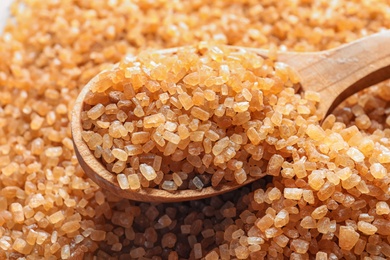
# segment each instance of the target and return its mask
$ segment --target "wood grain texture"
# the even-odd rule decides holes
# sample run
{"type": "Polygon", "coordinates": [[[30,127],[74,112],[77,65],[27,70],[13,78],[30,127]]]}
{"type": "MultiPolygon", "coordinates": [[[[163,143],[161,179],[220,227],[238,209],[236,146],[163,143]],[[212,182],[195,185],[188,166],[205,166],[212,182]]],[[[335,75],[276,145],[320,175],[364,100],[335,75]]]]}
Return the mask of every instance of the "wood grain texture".
{"type": "MultiPolygon", "coordinates": [[[[303,53],[286,52],[278,54],[278,60],[287,63],[298,73],[303,90],[313,90],[319,92],[321,96],[321,101],[319,105],[319,116],[322,118],[345,98],[367,87],[384,80],[390,78],[390,31],[385,31],[333,49],[321,52],[303,53]]],[[[72,112],[71,127],[76,154],[81,166],[87,175],[101,187],[108,190],[121,197],[139,201],[158,202],[173,202],[200,199],[217,195],[239,188],[256,180],[255,178],[250,178],[242,184],[228,183],[215,188],[208,187],[201,190],[182,190],[173,192],[157,189],[145,188],[138,191],[122,190],[119,186],[115,175],[106,170],[104,166],[97,160],[81,137],[82,129],[80,115],[83,108],[83,101],[90,88],[105,77],[110,77],[111,73],[104,73],[96,76],[83,88],[76,101],[72,112]]],[[[249,51],[255,52],[263,56],[267,56],[267,51],[258,49],[244,48],[249,51]]],[[[175,48],[159,51],[163,53],[175,53],[179,48],[175,48]]]]}
{"type": "Polygon", "coordinates": [[[279,60],[288,64],[296,70],[300,77],[300,82],[303,90],[312,90],[320,93],[321,99],[318,109],[319,114],[324,118],[328,114],[333,111],[335,107],[348,97],[361,90],[368,87],[390,78],[390,31],[384,31],[341,46],[337,48],[321,52],[305,53],[283,53],[279,55],[279,60]]]}

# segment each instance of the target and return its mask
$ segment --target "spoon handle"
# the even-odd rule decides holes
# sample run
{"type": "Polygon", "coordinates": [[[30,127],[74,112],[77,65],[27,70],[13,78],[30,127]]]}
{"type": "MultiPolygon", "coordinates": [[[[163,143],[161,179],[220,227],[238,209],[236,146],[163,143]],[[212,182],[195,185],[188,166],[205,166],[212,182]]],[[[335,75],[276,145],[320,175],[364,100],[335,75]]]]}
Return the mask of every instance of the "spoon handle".
{"type": "Polygon", "coordinates": [[[299,74],[303,90],[312,90],[320,93],[323,98],[319,105],[319,111],[320,115],[325,116],[335,108],[338,104],[349,96],[365,88],[373,85],[390,78],[390,29],[361,39],[326,51],[307,53],[296,53],[292,52],[280,53],[278,56],[278,60],[286,63],[295,69],[299,74]]]}

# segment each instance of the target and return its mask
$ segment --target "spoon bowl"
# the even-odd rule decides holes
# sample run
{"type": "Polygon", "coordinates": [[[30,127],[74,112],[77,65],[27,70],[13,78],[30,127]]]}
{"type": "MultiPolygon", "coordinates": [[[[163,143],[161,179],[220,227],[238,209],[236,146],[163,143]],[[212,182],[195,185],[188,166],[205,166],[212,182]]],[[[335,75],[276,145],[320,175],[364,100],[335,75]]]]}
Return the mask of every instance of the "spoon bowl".
{"type": "MultiPolygon", "coordinates": [[[[302,91],[314,91],[319,93],[321,97],[317,112],[318,117],[322,119],[347,97],[365,88],[390,78],[390,31],[384,31],[341,46],[337,48],[319,52],[302,53],[292,52],[281,52],[277,54],[277,60],[286,64],[296,71],[299,77],[302,91]]],[[[81,91],[76,101],[72,112],[71,127],[76,155],[81,166],[87,175],[101,187],[108,190],[121,197],[139,201],[156,202],[178,202],[206,198],[231,191],[248,184],[258,179],[250,176],[241,185],[234,182],[221,184],[217,187],[206,187],[201,190],[179,190],[172,192],[160,189],[150,188],[142,188],[136,191],[121,189],[114,174],[110,172],[96,159],[82,138],[81,134],[82,130],[81,113],[83,111],[84,99],[92,87],[111,75],[104,71],[92,79],[81,91]]],[[[230,47],[236,49],[241,49],[252,52],[264,57],[268,57],[268,51],[254,48],[236,47],[230,47]]],[[[157,51],[161,53],[176,53],[181,47],[157,51]]]]}

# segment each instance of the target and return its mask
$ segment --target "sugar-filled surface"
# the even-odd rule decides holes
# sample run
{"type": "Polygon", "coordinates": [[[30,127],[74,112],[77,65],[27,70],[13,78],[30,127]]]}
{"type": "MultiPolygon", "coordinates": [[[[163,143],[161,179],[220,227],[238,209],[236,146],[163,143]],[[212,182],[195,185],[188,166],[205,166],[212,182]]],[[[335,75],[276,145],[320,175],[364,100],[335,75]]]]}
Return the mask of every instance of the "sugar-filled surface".
{"type": "MultiPolygon", "coordinates": [[[[69,124],[69,112],[80,90],[94,75],[120,61],[127,52],[136,54],[148,48],[160,49],[212,40],[222,44],[303,51],[324,50],[390,27],[387,1],[322,1],[316,0],[294,1],[106,1],[31,1],[18,1],[11,11],[16,18],[5,28],[0,40],[0,184],[0,258],[53,259],[138,259],[226,259],[230,258],[247,259],[328,259],[357,258],[386,259],[390,257],[390,236],[388,177],[389,149],[390,101],[389,82],[383,83],[352,97],[319,127],[306,128],[305,133],[313,141],[296,144],[298,156],[282,164],[281,173],[231,193],[198,201],[170,204],[138,203],[116,197],[102,190],[85,176],[78,164],[73,149],[69,124]],[[290,221],[283,223],[283,216],[290,221]]],[[[129,185],[140,187],[138,180],[128,179],[129,185]]]]}
{"type": "MultiPolygon", "coordinates": [[[[242,49],[202,42],[194,47],[185,47],[173,52],[143,52],[136,57],[126,56],[115,69],[101,73],[85,98],[84,109],[81,113],[82,137],[95,157],[112,173],[138,180],[141,184],[141,188],[152,188],[168,190],[199,189],[209,186],[217,187],[225,182],[243,183],[250,177],[259,178],[267,174],[278,175],[285,158],[291,157],[292,146],[306,136],[294,120],[308,121],[316,125],[315,108],[319,95],[312,92],[306,95],[308,99],[297,93],[298,85],[297,76],[287,65],[242,49]]],[[[121,189],[133,189],[129,185],[119,182],[121,189]]],[[[118,181],[127,181],[118,177],[118,181]]]]}

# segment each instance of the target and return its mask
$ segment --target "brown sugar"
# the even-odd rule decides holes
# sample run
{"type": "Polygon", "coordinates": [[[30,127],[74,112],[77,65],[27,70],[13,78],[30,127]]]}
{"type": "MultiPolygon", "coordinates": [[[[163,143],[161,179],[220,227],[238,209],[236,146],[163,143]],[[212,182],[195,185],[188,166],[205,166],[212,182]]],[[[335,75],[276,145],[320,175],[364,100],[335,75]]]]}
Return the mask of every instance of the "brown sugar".
{"type": "MultiPolygon", "coordinates": [[[[293,135],[296,129],[279,137],[277,130],[285,119],[292,122],[291,113],[299,107],[315,105],[315,92],[308,96],[311,100],[305,100],[294,92],[295,76],[287,69],[278,72],[281,65],[270,60],[249,52],[240,52],[225,46],[215,46],[202,43],[197,47],[184,48],[175,53],[169,54],[156,52],[151,54],[143,53],[129,61],[123,60],[116,69],[110,72],[114,75],[110,85],[108,81],[104,79],[104,87],[95,86],[87,101],[95,104],[94,96],[99,99],[107,95],[106,102],[94,105],[84,104],[88,123],[82,134],[91,150],[96,150],[102,143],[106,150],[94,154],[112,173],[129,175],[131,167],[128,157],[141,158],[151,156],[160,156],[168,167],[156,169],[163,178],[156,183],[154,173],[149,178],[144,166],[151,166],[150,162],[145,161],[140,169],[140,182],[145,182],[145,187],[154,187],[172,191],[179,189],[202,188],[206,186],[217,185],[232,181],[242,184],[257,167],[248,159],[262,148],[269,138],[291,145],[298,137],[293,135]],[[188,165],[194,166],[188,172],[192,172],[189,181],[179,180],[180,176],[175,174],[175,186],[170,179],[173,173],[171,169],[184,169],[188,165]],[[274,75],[263,77],[261,67],[252,67],[256,60],[267,63],[269,70],[273,65],[274,75]],[[290,104],[290,114],[285,113],[277,103],[277,94],[283,97],[281,102],[290,104]],[[146,74],[145,70],[155,70],[156,64],[164,69],[167,74],[146,74]],[[133,82],[137,78],[148,79],[144,86],[135,87],[133,82]],[[195,178],[205,171],[212,175],[211,180],[195,178]],[[234,178],[230,178],[228,174],[220,175],[218,170],[230,169],[234,178]],[[134,152],[135,145],[143,145],[142,151],[134,152]],[[119,102],[128,104],[119,110],[119,102]],[[173,65],[178,63],[182,66],[180,71],[173,65]],[[269,111],[265,115],[261,113],[266,107],[269,111]],[[285,87],[276,86],[274,82],[278,82],[285,87]],[[127,92],[133,93],[126,99],[127,92]],[[124,114],[118,119],[118,113],[124,114]],[[182,79],[177,80],[179,73],[182,79]],[[218,60],[214,55],[218,52],[218,60]]],[[[285,158],[277,153],[268,159],[258,156],[251,157],[257,162],[262,162],[268,175],[278,176],[285,158]]],[[[319,127],[310,125],[319,131],[319,127]]],[[[128,188],[129,184],[120,186],[128,188]]],[[[292,128],[298,127],[291,123],[292,128]]],[[[135,173],[139,173],[134,167],[135,173]]]]}
{"type": "Polygon", "coordinates": [[[388,80],[349,98],[319,125],[315,105],[324,98],[313,92],[300,93],[296,88],[299,78],[277,61],[276,51],[317,51],[333,48],[390,27],[387,0],[370,1],[220,1],[35,1],[15,0],[10,10],[12,15],[0,38],[0,219],[0,259],[208,259],[378,259],[390,259],[389,182],[390,90],[388,80]],[[82,126],[87,130],[83,137],[96,156],[116,171],[124,186],[134,190],[167,182],[167,187],[190,186],[194,188],[240,179],[246,175],[267,177],[231,193],[203,200],[171,204],[140,203],[118,198],[100,188],[85,176],[77,161],[73,148],[69,123],[73,104],[81,88],[95,75],[124,59],[129,69],[120,72],[114,79],[101,82],[98,91],[104,92],[116,85],[109,94],[96,93],[87,97],[82,126]],[[200,46],[200,51],[194,50],[163,63],[155,62],[142,71],[133,55],[148,61],[160,58],[138,55],[143,51],[189,45],[200,46]],[[241,63],[236,60],[249,54],[239,53],[225,56],[220,44],[270,49],[270,59],[248,56],[241,63]],[[164,153],[168,142],[164,137],[164,131],[174,132],[181,140],[164,153]],[[152,167],[157,177],[147,183],[139,168],[145,164],[152,167]],[[125,164],[112,154],[113,148],[125,151],[128,157],[125,164]],[[166,166],[185,159],[191,155],[191,163],[170,169],[166,166]],[[209,58],[199,69],[194,62],[205,54],[209,58]],[[267,176],[267,163],[275,155],[273,168],[271,176],[267,176]],[[235,62],[246,68],[236,73],[228,65],[235,62]],[[138,95],[142,88],[155,95],[138,95]],[[194,168],[200,160],[202,164],[195,177],[194,168]],[[221,146],[213,149],[216,142],[223,139],[221,146]],[[239,126],[233,131],[228,127],[233,123],[239,126]],[[123,79],[132,79],[120,88],[123,79]],[[219,169],[212,168],[216,157],[219,169]],[[154,135],[144,133],[158,128],[154,135]],[[148,114],[155,109],[161,109],[160,113],[148,114]],[[222,126],[218,130],[211,120],[222,126]],[[203,81],[204,89],[196,88],[203,81]],[[154,158],[143,155],[154,153],[154,158]],[[92,131],[95,126],[102,132],[92,131]],[[252,84],[257,76],[258,84],[252,84]]]}

